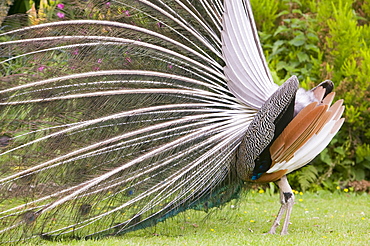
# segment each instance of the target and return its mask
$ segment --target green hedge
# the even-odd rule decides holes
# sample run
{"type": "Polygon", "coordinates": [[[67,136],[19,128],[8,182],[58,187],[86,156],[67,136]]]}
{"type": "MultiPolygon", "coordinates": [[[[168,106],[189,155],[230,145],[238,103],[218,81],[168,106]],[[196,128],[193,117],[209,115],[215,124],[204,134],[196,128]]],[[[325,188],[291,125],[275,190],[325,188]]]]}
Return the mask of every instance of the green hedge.
{"type": "Polygon", "coordinates": [[[370,44],[370,2],[362,0],[343,0],[339,1],[323,0],[319,1],[313,0],[278,1],[274,0],[251,0],[257,25],[259,29],[263,45],[270,67],[277,82],[282,82],[293,74],[298,75],[303,87],[309,88],[322,81],[328,79],[332,80],[336,86],[336,99],[344,98],[346,109],[344,115],[346,120],[341,130],[325,151],[309,165],[289,176],[295,187],[299,186],[303,189],[326,189],[333,190],[340,186],[346,186],[349,180],[370,180],[370,44]]]}

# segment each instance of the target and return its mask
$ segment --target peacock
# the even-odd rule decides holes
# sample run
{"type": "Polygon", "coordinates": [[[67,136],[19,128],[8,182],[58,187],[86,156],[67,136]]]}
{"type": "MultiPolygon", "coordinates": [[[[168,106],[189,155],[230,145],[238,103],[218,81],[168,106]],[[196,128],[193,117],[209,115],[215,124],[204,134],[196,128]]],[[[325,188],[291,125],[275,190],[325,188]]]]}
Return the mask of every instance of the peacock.
{"type": "Polygon", "coordinates": [[[134,0],[77,0],[60,5],[57,19],[26,26],[23,18],[10,16],[3,24],[0,36],[1,77],[0,88],[0,201],[0,242],[21,242],[30,238],[57,239],[62,238],[87,239],[118,235],[153,226],[188,209],[205,210],[222,205],[239,197],[246,183],[276,182],[280,190],[281,208],[269,232],[273,235],[285,214],[281,234],[287,234],[290,216],[294,202],[294,195],[285,175],[306,165],[326,147],[343,124],[343,99],[334,102],[333,82],[327,80],[307,91],[299,87],[298,78],[293,75],[280,86],[273,81],[259,39],[249,0],[134,0]]]}

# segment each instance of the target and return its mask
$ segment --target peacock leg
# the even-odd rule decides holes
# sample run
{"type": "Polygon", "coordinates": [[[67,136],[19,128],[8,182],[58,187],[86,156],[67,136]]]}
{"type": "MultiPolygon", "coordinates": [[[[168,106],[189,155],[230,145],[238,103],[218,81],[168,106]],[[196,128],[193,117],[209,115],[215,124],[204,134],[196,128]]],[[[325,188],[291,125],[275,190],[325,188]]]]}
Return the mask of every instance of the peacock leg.
{"type": "Polygon", "coordinates": [[[289,234],[288,233],[288,228],[290,217],[294,202],[294,195],[285,175],[278,181],[277,182],[278,187],[279,185],[280,192],[280,196],[281,206],[277,216],[271,228],[268,233],[269,234],[275,234],[276,232],[276,228],[280,225],[280,221],[284,213],[286,213],[285,218],[285,219],[281,233],[281,235],[289,234]]]}
{"type": "Polygon", "coordinates": [[[267,234],[275,234],[276,232],[276,228],[280,225],[280,221],[282,217],[282,216],[286,210],[286,204],[283,204],[282,202],[282,204],[279,211],[277,216],[274,221],[268,233],[267,231],[267,234]]]}

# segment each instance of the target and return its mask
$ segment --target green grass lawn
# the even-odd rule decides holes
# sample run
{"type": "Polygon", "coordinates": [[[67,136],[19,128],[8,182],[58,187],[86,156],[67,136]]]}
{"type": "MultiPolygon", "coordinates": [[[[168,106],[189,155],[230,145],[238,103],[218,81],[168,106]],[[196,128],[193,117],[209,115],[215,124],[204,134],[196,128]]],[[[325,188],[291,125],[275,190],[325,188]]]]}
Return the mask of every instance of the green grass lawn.
{"type": "Polygon", "coordinates": [[[54,242],[40,241],[45,245],[141,245],[347,245],[370,245],[370,194],[363,194],[347,193],[343,191],[332,193],[324,192],[296,194],[296,203],[294,207],[289,230],[290,234],[285,236],[275,235],[264,235],[268,230],[279,208],[278,194],[271,195],[266,193],[249,192],[237,202],[231,202],[221,209],[216,209],[209,213],[197,211],[189,211],[181,214],[160,224],[155,227],[134,232],[118,237],[109,238],[98,241],[76,241],[54,242]]]}

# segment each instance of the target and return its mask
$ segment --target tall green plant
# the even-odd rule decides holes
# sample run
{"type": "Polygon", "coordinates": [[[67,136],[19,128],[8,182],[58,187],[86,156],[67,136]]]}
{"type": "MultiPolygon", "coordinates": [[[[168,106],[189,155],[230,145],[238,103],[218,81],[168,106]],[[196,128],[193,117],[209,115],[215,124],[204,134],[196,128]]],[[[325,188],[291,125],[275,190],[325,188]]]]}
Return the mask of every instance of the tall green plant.
{"type": "MultiPolygon", "coordinates": [[[[341,183],[345,183],[350,180],[370,179],[370,79],[370,32],[368,12],[369,4],[363,1],[343,0],[334,2],[327,0],[318,1],[308,0],[293,0],[291,1],[267,1],[270,5],[275,7],[258,8],[254,15],[257,20],[265,18],[268,24],[259,26],[260,34],[267,58],[275,80],[283,81],[294,74],[299,77],[303,87],[311,87],[326,79],[331,79],[336,85],[337,97],[345,100],[346,109],[345,114],[346,122],[338,135],[329,146],[314,162],[312,166],[305,167],[290,176],[291,181],[303,189],[335,189],[341,183]],[[268,18],[265,13],[272,13],[275,22],[268,18]],[[275,27],[271,27],[270,23],[275,23],[275,27]],[[357,13],[361,13],[360,17],[357,13]]],[[[253,7],[259,5],[256,1],[253,7]]]]}
{"type": "Polygon", "coordinates": [[[369,79],[370,71],[370,58],[369,39],[370,30],[369,23],[356,15],[356,12],[364,12],[360,10],[355,11],[353,8],[355,1],[349,0],[344,0],[334,3],[325,2],[326,9],[331,9],[329,19],[326,12],[319,11],[317,19],[321,19],[321,25],[326,28],[327,32],[323,46],[326,63],[323,67],[323,74],[329,74],[338,85],[337,95],[345,100],[346,108],[345,114],[346,122],[338,135],[336,143],[332,145],[328,152],[321,155],[321,160],[329,160],[324,162],[333,166],[332,180],[355,180],[370,179],[370,150],[369,146],[370,138],[370,83],[369,79]],[[360,21],[366,25],[359,25],[360,21]]]}

